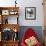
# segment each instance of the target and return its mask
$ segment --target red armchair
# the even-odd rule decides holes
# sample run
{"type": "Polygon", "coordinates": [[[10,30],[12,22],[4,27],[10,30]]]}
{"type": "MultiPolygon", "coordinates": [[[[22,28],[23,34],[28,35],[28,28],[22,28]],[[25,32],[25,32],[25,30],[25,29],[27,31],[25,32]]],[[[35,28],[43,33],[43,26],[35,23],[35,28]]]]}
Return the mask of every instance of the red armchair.
{"type": "MultiPolygon", "coordinates": [[[[27,41],[33,40],[31,39],[37,39],[33,41],[32,42],[36,41],[34,42],[37,43],[33,45],[36,46],[41,46],[40,42],[38,41],[36,33],[33,31],[34,30],[30,28],[28,29],[27,30],[25,33],[24,37],[22,39],[21,46],[34,46],[32,45],[27,45],[28,43],[31,44],[31,43],[27,41]],[[26,41],[26,42],[25,43],[25,41],[26,41]],[[30,39],[30,40],[29,40],[29,39],[30,39]]],[[[33,44],[34,43],[32,43],[32,44],[33,44]]]]}

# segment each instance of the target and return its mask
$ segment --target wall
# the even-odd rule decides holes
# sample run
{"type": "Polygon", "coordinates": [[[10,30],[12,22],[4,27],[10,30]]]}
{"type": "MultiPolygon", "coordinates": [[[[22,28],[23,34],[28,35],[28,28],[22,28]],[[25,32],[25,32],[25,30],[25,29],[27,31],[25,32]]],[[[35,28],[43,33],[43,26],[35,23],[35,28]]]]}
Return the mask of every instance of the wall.
{"type": "MultiPolygon", "coordinates": [[[[32,0],[20,0],[22,1],[18,0],[17,0],[19,8],[20,8],[19,11],[19,16],[20,14],[19,18],[19,22],[20,26],[43,26],[43,11],[42,0],[34,0],[36,1],[32,0]],[[25,7],[36,7],[36,20],[25,20],[25,7]]],[[[5,7],[9,6],[7,7],[11,6],[15,6],[15,5],[14,1],[16,0],[8,0],[10,1],[6,0],[0,0],[0,6],[4,7],[5,5],[5,7]]]]}
{"type": "Polygon", "coordinates": [[[34,0],[36,1],[32,0],[23,0],[19,1],[23,3],[19,3],[21,4],[20,8],[21,6],[20,11],[20,16],[19,21],[20,20],[19,23],[20,21],[20,25],[25,26],[43,26],[43,11],[42,0],[34,0]],[[25,7],[36,7],[36,20],[25,20],[25,7]],[[20,19],[20,17],[21,18],[21,21],[20,19]]]}

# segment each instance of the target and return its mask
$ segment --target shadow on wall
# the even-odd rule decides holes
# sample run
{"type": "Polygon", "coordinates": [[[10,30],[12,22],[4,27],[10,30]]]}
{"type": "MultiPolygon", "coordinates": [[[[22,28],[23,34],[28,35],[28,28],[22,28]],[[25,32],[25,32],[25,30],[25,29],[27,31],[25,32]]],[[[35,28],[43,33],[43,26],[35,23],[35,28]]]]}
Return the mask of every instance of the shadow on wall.
{"type": "Polygon", "coordinates": [[[21,26],[20,29],[19,35],[20,43],[22,39],[25,32],[28,28],[31,28],[35,31],[40,42],[43,43],[43,35],[42,31],[43,33],[42,26],[21,26]]]}

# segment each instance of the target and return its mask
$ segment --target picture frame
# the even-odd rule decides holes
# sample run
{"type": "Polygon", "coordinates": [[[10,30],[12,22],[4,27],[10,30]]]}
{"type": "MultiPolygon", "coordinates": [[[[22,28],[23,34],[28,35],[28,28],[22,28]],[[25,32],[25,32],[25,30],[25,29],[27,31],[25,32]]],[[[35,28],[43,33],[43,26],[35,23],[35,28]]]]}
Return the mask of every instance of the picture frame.
{"type": "Polygon", "coordinates": [[[36,20],[36,7],[25,7],[25,19],[28,20],[36,20]]]}
{"type": "Polygon", "coordinates": [[[2,15],[9,15],[9,10],[2,10],[2,15]]]}
{"type": "Polygon", "coordinates": [[[17,15],[18,12],[15,10],[10,10],[9,13],[11,15],[17,15]]]}

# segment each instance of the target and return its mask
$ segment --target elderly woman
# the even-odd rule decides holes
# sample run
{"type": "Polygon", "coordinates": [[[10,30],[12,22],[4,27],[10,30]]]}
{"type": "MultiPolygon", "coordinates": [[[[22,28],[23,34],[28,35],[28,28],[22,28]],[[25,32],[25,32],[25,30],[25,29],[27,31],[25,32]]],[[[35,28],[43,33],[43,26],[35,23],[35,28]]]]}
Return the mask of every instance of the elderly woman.
{"type": "Polygon", "coordinates": [[[26,29],[28,30],[26,31],[21,43],[22,46],[41,46],[40,42],[38,41],[36,33],[32,30],[34,29],[28,28],[30,29],[26,29]]]}

